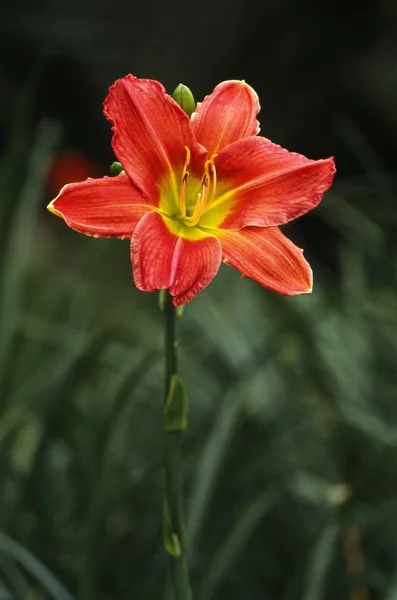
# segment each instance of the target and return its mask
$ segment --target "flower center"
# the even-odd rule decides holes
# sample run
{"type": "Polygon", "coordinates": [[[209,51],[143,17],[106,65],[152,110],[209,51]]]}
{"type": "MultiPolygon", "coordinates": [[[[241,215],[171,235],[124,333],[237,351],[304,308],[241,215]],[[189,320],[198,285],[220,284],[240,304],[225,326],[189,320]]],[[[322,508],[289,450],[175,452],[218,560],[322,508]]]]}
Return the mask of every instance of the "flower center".
{"type": "Polygon", "coordinates": [[[216,193],[216,186],[217,182],[216,171],[214,160],[217,154],[213,154],[210,159],[205,162],[204,167],[204,173],[201,179],[201,191],[197,193],[196,200],[192,203],[186,203],[186,186],[190,175],[188,169],[190,162],[190,150],[186,146],[186,157],[182,174],[179,201],[180,215],[185,225],[192,227],[196,226],[205,210],[209,207],[214,200],[216,193]]]}

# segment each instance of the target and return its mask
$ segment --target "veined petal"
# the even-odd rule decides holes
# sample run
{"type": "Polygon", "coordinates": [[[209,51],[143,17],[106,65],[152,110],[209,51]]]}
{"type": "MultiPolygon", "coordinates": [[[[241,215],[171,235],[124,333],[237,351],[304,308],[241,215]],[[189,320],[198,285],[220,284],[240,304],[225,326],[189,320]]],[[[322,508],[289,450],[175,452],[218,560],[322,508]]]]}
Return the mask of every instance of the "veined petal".
{"type": "Polygon", "coordinates": [[[191,130],[190,119],[173,99],[166,92],[163,86],[155,80],[139,79],[131,75],[127,75],[112,86],[104,103],[104,114],[113,124],[112,148],[123,167],[134,183],[152,203],[158,205],[160,194],[159,184],[166,180],[177,200],[179,196],[177,185],[186,157],[186,146],[190,149],[192,163],[196,156],[205,154],[204,150],[197,144],[191,130]]]}
{"type": "Polygon", "coordinates": [[[247,226],[270,226],[283,224],[302,215],[317,206],[326,190],[331,186],[335,171],[333,158],[322,160],[311,160],[299,154],[290,152],[262,137],[240,140],[222,151],[216,159],[216,165],[219,182],[223,184],[222,193],[214,202],[200,224],[206,227],[206,222],[216,221],[216,212],[226,215],[222,228],[238,230],[247,226]]]}
{"type": "Polygon", "coordinates": [[[116,237],[127,238],[131,237],[137,223],[147,211],[152,209],[140,191],[134,186],[129,178],[124,172],[116,177],[106,177],[99,179],[88,179],[82,182],[68,184],[64,186],[57,197],[48,205],[48,209],[59,217],[63,218],[69,227],[81,233],[98,237],[116,237]]]}
{"type": "Polygon", "coordinates": [[[312,289],[312,272],[310,266],[304,258],[302,250],[296,246],[276,227],[263,228],[255,227],[248,227],[238,231],[218,231],[218,237],[221,242],[224,262],[233,266],[240,271],[243,277],[248,277],[256,281],[261,285],[282,295],[292,295],[306,293],[310,293],[312,289]]]}
{"type": "Polygon", "coordinates": [[[243,138],[256,135],[259,131],[259,124],[256,117],[260,109],[259,100],[255,91],[243,81],[226,81],[215,87],[214,91],[200,103],[191,118],[193,130],[197,139],[208,151],[209,156],[220,151],[230,144],[243,138]]]}
{"type": "Polygon", "coordinates": [[[151,212],[143,217],[136,228],[131,242],[131,258],[133,266],[135,284],[141,291],[153,291],[161,289],[169,289],[175,306],[179,306],[189,301],[205,287],[210,283],[218,271],[221,262],[222,254],[221,245],[217,238],[191,228],[175,225],[173,221],[155,212],[151,212]],[[178,230],[182,235],[176,235],[178,230]],[[185,237],[184,234],[191,236],[185,237]]]}

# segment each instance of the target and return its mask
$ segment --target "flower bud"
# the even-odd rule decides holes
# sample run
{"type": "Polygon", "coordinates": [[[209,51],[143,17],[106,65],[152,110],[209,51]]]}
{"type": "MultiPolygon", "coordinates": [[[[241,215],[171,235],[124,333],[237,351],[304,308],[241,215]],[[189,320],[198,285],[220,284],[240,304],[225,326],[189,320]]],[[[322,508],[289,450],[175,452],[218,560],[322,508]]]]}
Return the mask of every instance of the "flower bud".
{"type": "Polygon", "coordinates": [[[123,168],[120,162],[116,161],[114,162],[113,162],[109,169],[110,175],[112,176],[116,176],[120,174],[123,170],[123,168]]]}
{"type": "Polygon", "coordinates": [[[190,118],[192,113],[196,110],[196,105],[194,97],[190,89],[186,86],[181,83],[175,88],[172,97],[179,105],[190,118]]]}

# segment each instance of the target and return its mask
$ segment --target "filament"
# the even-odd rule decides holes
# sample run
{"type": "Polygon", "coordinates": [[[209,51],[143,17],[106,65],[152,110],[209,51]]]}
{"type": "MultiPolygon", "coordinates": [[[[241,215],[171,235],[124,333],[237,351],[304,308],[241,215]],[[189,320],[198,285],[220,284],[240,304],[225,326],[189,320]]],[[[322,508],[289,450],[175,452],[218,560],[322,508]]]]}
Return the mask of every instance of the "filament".
{"type": "Polygon", "coordinates": [[[181,183],[181,187],[179,201],[179,205],[180,211],[182,218],[186,218],[186,184],[188,180],[189,176],[188,167],[190,163],[190,155],[191,157],[190,149],[185,145],[186,152],[186,156],[182,174],[181,183]]]}
{"type": "Polygon", "coordinates": [[[201,180],[201,190],[197,195],[197,196],[192,215],[187,217],[186,210],[186,202],[185,191],[186,185],[189,175],[187,168],[190,162],[190,150],[186,147],[187,153],[184,167],[182,177],[180,197],[180,205],[181,217],[186,226],[193,227],[198,224],[203,213],[215,199],[217,182],[216,168],[213,161],[216,155],[217,154],[212,155],[210,159],[205,162],[204,167],[204,173],[201,180]]]}

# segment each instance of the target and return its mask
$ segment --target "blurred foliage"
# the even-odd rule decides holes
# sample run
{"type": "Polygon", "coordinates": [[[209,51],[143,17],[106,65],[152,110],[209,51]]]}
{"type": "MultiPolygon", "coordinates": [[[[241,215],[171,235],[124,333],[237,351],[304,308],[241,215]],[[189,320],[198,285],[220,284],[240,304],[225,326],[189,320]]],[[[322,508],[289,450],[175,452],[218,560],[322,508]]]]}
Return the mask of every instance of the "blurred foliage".
{"type": "MultiPolygon", "coordinates": [[[[317,211],[316,226],[333,230],[333,270],[308,255],[316,273],[313,296],[285,299],[266,291],[225,266],[208,289],[187,306],[179,325],[181,371],[187,384],[190,401],[190,423],[185,439],[186,511],[196,600],[330,600],[336,598],[396,600],[397,596],[397,475],[395,464],[397,445],[396,370],[397,333],[396,262],[393,254],[396,213],[394,183],[357,127],[347,119],[340,123],[343,143],[366,170],[365,176],[340,178],[317,211]]],[[[127,242],[83,238],[44,212],[46,174],[50,160],[63,138],[58,121],[45,119],[36,126],[31,118],[32,77],[17,104],[11,134],[0,163],[1,219],[0,354],[0,600],[53,598],[57,600],[157,599],[163,597],[166,563],[161,543],[162,463],[162,322],[156,295],[143,295],[133,288],[127,242]]]]}

